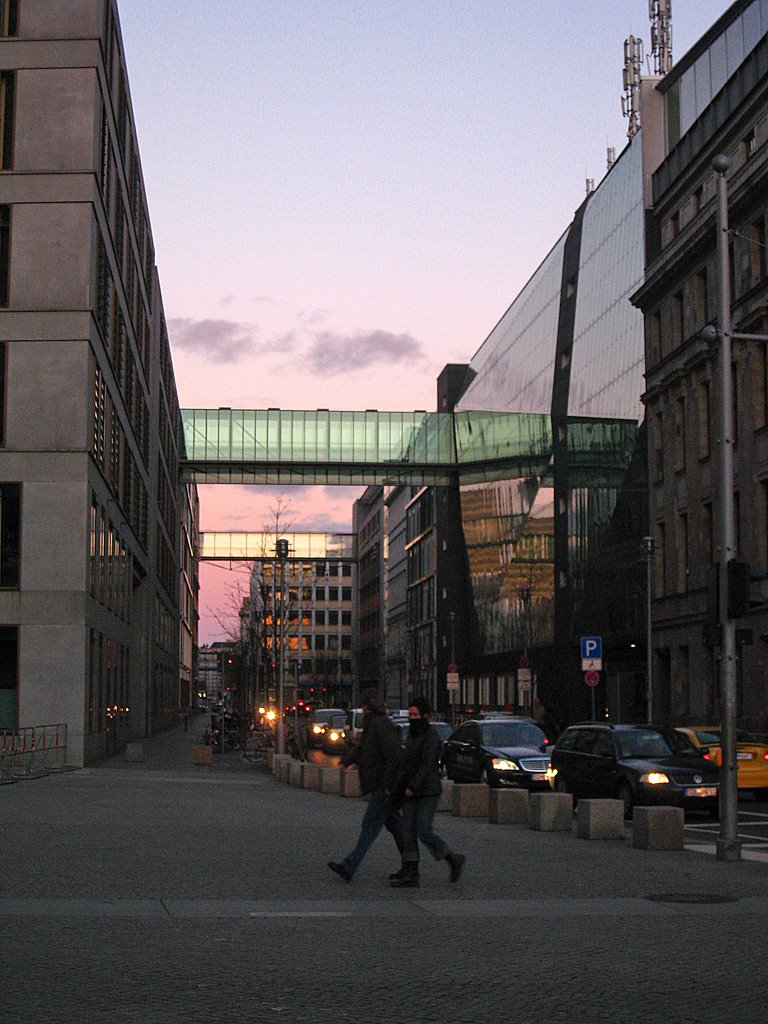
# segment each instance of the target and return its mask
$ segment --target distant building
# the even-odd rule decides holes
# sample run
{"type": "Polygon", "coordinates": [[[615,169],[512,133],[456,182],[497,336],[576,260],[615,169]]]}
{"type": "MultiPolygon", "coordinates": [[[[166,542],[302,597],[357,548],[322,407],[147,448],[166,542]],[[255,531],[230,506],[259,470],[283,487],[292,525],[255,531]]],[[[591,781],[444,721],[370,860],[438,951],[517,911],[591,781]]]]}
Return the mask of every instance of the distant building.
{"type": "Polygon", "coordinates": [[[0,369],[0,403],[0,728],[62,723],[68,728],[68,761],[79,766],[118,751],[130,737],[146,736],[174,723],[188,700],[197,644],[196,493],[179,485],[180,418],[116,7],[108,0],[0,3],[0,121],[0,369]]]}
{"type": "Polygon", "coordinates": [[[386,627],[384,594],[385,584],[385,518],[384,487],[371,485],[353,505],[353,529],[356,539],[358,563],[358,615],[356,641],[357,667],[360,691],[371,688],[383,691],[385,680],[385,631],[386,627]]]}

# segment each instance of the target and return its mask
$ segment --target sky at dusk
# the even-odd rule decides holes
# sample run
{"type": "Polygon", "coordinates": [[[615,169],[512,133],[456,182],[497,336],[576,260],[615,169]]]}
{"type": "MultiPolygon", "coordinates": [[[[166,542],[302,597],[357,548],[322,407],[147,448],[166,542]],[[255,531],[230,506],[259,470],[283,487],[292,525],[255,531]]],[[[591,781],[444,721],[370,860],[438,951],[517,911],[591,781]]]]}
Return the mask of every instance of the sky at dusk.
{"type": "MultiPolygon", "coordinates": [[[[627,123],[621,116],[623,41],[631,32],[649,45],[648,0],[213,0],[158,0],[147,18],[147,0],[118,0],[137,133],[180,402],[183,407],[435,409],[435,379],[446,362],[468,362],[570,221],[585,195],[585,180],[603,178],[608,146],[622,151],[627,123]]],[[[202,530],[261,530],[282,490],[296,529],[349,531],[356,488],[201,488],[202,530]]],[[[225,638],[226,591],[244,575],[229,566],[202,565],[200,643],[225,638]]],[[[679,58],[730,5],[723,0],[673,0],[673,55],[679,58]]]]}

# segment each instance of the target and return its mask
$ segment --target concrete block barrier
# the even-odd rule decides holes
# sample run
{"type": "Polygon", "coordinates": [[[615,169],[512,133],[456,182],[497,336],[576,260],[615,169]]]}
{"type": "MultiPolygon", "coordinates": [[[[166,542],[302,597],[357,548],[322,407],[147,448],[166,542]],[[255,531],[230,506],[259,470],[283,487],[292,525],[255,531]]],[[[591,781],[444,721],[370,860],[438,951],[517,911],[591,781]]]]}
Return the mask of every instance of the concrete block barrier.
{"type": "Polygon", "coordinates": [[[267,753],[266,760],[268,768],[271,770],[273,769],[273,761],[275,752],[273,747],[267,748],[267,753]]]}
{"type": "Polygon", "coordinates": [[[529,795],[527,790],[491,788],[489,792],[489,823],[504,824],[529,825],[529,795]]]}
{"type": "Polygon", "coordinates": [[[452,810],[453,816],[468,817],[487,817],[489,809],[489,786],[483,782],[478,784],[454,784],[452,810]]]}
{"type": "Polygon", "coordinates": [[[623,801],[614,799],[588,799],[579,801],[577,808],[577,837],[592,840],[625,839],[624,808],[623,801]]]}
{"type": "Polygon", "coordinates": [[[301,784],[304,789],[309,789],[318,790],[320,787],[320,765],[307,762],[301,764],[301,784]]]}
{"type": "Polygon", "coordinates": [[[193,764],[198,765],[213,765],[213,748],[209,745],[199,745],[194,747],[193,760],[193,764]]]}
{"type": "Polygon", "coordinates": [[[324,793],[339,794],[341,783],[341,774],[343,769],[337,766],[322,766],[320,772],[320,791],[324,793]]]}
{"type": "Polygon", "coordinates": [[[635,848],[649,850],[682,850],[684,846],[684,812],[682,808],[660,806],[656,807],[634,807],[632,830],[632,844],[635,848]]]}
{"type": "Polygon", "coordinates": [[[538,831],[571,831],[573,823],[573,800],[571,795],[566,793],[530,793],[529,798],[529,828],[538,831]]]}
{"type": "Polygon", "coordinates": [[[344,797],[358,797],[362,796],[359,774],[356,768],[341,770],[340,777],[340,795],[344,797]]]}
{"type": "Polygon", "coordinates": [[[289,785],[300,787],[303,785],[302,780],[302,762],[295,760],[291,760],[289,763],[288,780],[289,785]]]}
{"type": "Polygon", "coordinates": [[[455,784],[452,780],[442,779],[442,792],[437,807],[437,811],[441,811],[451,813],[453,808],[453,791],[455,784]]]}
{"type": "Polygon", "coordinates": [[[132,742],[127,744],[126,749],[126,761],[138,763],[144,761],[144,743],[132,742]]]}
{"type": "Polygon", "coordinates": [[[274,754],[272,769],[275,776],[279,781],[288,781],[288,766],[291,760],[290,755],[284,754],[274,754]]]}

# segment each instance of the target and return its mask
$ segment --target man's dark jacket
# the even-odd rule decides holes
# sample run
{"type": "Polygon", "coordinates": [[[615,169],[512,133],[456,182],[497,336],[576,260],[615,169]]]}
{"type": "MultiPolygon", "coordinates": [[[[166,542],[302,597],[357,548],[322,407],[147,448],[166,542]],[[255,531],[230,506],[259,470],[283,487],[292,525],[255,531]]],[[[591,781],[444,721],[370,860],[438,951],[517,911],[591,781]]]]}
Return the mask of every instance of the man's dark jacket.
{"type": "Polygon", "coordinates": [[[366,794],[378,790],[392,790],[400,774],[403,758],[403,752],[397,728],[382,708],[371,711],[364,716],[361,740],[340,758],[343,765],[358,764],[362,794],[366,794]]]}
{"type": "Polygon", "coordinates": [[[416,797],[439,796],[442,790],[439,769],[439,758],[441,741],[437,731],[430,726],[419,734],[411,727],[406,745],[403,775],[404,783],[402,789],[409,788],[416,797]]]}

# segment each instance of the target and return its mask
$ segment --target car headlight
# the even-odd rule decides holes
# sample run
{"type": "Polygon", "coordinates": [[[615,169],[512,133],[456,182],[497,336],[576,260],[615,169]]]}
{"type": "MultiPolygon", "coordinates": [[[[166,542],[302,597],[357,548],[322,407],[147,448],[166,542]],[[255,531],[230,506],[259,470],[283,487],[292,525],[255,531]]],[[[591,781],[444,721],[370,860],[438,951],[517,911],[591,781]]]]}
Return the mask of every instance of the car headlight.
{"type": "Polygon", "coordinates": [[[550,765],[546,770],[545,774],[548,779],[553,779],[558,775],[558,770],[550,765]]]}
{"type": "Polygon", "coordinates": [[[664,784],[669,784],[669,778],[664,772],[651,772],[643,774],[640,778],[640,783],[653,785],[664,784]]]}
{"type": "Polygon", "coordinates": [[[335,731],[332,731],[329,735],[329,737],[331,741],[336,742],[340,737],[339,733],[335,731]]]}
{"type": "Polygon", "coordinates": [[[320,726],[316,725],[315,725],[312,730],[314,734],[319,734],[322,732],[322,728],[320,726]]]}
{"type": "Polygon", "coordinates": [[[514,762],[510,760],[501,758],[492,758],[492,765],[495,770],[501,771],[520,770],[518,765],[514,762]]]}

